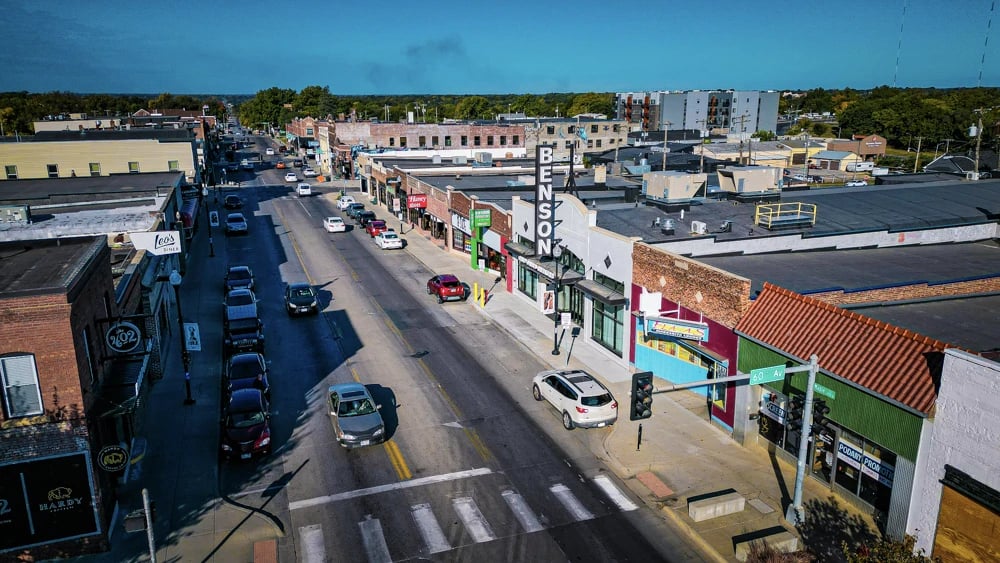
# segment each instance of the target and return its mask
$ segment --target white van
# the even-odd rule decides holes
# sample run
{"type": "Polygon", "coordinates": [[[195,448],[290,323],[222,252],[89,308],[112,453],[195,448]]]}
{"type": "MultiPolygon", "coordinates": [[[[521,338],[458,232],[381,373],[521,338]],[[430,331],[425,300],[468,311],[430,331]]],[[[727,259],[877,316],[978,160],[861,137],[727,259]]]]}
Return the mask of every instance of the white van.
{"type": "Polygon", "coordinates": [[[846,170],[849,172],[874,171],[874,162],[860,161],[858,162],[848,163],[846,170]]]}

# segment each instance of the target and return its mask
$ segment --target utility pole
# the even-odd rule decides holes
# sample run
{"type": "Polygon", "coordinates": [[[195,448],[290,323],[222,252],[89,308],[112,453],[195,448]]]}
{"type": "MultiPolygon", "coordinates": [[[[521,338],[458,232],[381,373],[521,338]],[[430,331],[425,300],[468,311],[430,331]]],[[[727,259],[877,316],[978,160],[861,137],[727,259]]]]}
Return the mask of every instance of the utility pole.
{"type": "MultiPolygon", "coordinates": [[[[918,144],[916,153],[916,157],[914,165],[913,173],[917,172],[919,164],[920,153],[922,140],[922,136],[918,136],[918,144]]],[[[978,150],[977,152],[977,162],[978,160],[978,150]]]]}
{"type": "MultiPolygon", "coordinates": [[[[701,141],[700,146],[700,158],[699,173],[704,173],[704,149],[705,139],[707,136],[707,132],[703,129],[699,129],[699,137],[701,141]]],[[[706,119],[694,121],[697,124],[701,124],[703,128],[707,126],[706,119]]]]}
{"type": "Polygon", "coordinates": [[[665,121],[664,124],[665,124],[663,146],[663,152],[662,165],[661,170],[665,171],[666,169],[668,149],[668,140],[669,126],[673,123],[669,121],[665,121]]]}
{"type": "Polygon", "coordinates": [[[981,143],[983,122],[982,124],[982,113],[984,110],[982,108],[974,110],[978,115],[976,137],[977,135],[976,145],[974,173],[975,174],[974,179],[979,180],[979,174],[980,150],[981,143]]]}
{"type": "Polygon", "coordinates": [[[739,155],[739,164],[743,165],[743,148],[745,135],[744,126],[744,121],[748,118],[748,114],[744,113],[738,117],[733,118],[734,122],[738,121],[740,125],[738,131],[740,136],[739,155]]]}
{"type": "Polygon", "coordinates": [[[812,434],[811,429],[815,380],[818,370],[818,355],[812,354],[808,365],[791,368],[786,368],[785,373],[804,371],[808,371],[808,375],[800,433],[795,485],[793,499],[786,512],[786,520],[794,525],[798,525],[804,521],[802,498],[804,479],[806,472],[806,463],[808,455],[809,438],[812,434]]]}

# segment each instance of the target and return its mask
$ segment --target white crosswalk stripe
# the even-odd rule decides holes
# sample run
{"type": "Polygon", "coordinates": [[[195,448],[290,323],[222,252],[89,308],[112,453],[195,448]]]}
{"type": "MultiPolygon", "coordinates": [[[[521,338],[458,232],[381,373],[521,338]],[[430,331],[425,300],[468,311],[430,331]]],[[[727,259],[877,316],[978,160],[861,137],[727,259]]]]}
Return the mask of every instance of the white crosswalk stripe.
{"type": "Polygon", "coordinates": [[[636,510],[638,507],[614,484],[608,476],[604,475],[600,475],[592,479],[622,511],[628,511],[636,510]]]}
{"type": "Polygon", "coordinates": [[[480,543],[496,539],[496,536],[475,502],[471,497],[460,497],[452,500],[453,506],[466,529],[475,542],[480,543]]]}
{"type": "Polygon", "coordinates": [[[429,553],[438,553],[450,550],[451,546],[437,521],[429,504],[425,503],[411,506],[411,513],[429,553]]]}
{"type": "Polygon", "coordinates": [[[550,487],[550,491],[555,495],[560,502],[573,517],[577,521],[589,520],[595,517],[576,497],[564,484],[557,484],[550,487]]]}
{"type": "Polygon", "coordinates": [[[368,563],[391,563],[392,559],[389,553],[381,525],[379,519],[372,519],[369,514],[364,521],[359,522],[359,526],[361,530],[362,540],[367,555],[368,563]]]}
{"type": "Polygon", "coordinates": [[[536,516],[521,495],[511,490],[505,490],[501,494],[525,532],[531,533],[544,529],[536,516]]]}
{"type": "Polygon", "coordinates": [[[300,551],[302,554],[302,563],[325,563],[326,557],[323,532],[320,525],[311,525],[299,527],[299,533],[300,551]]]}

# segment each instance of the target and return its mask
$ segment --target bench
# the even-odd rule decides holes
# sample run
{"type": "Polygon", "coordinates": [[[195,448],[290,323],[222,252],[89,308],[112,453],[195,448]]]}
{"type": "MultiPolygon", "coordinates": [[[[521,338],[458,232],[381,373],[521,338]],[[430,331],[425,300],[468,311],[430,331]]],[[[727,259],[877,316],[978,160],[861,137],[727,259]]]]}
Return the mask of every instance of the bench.
{"type": "Polygon", "coordinates": [[[697,523],[706,520],[744,511],[745,505],[745,498],[737,492],[733,491],[719,494],[704,495],[688,502],[688,516],[697,523]]]}
{"type": "Polygon", "coordinates": [[[277,552],[277,544],[275,539],[254,542],[253,547],[253,563],[277,563],[278,559],[277,552]]]}
{"type": "Polygon", "coordinates": [[[786,553],[795,552],[798,548],[799,544],[797,536],[787,530],[781,529],[781,531],[769,535],[750,538],[741,541],[737,540],[735,544],[735,558],[742,562],[746,561],[750,553],[751,544],[755,542],[763,542],[775,550],[786,553]]]}

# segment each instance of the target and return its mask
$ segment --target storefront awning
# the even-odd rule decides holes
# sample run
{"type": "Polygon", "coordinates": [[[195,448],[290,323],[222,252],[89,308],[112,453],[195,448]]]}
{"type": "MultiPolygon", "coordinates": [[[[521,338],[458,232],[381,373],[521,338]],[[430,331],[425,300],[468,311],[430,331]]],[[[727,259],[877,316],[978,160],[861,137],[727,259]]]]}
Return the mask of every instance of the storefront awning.
{"type": "Polygon", "coordinates": [[[144,379],[148,365],[148,353],[138,357],[125,357],[112,360],[109,367],[107,380],[103,383],[100,398],[103,411],[100,417],[113,417],[132,413],[137,409],[143,394],[144,379]]]}
{"type": "Polygon", "coordinates": [[[673,340],[681,346],[688,349],[693,352],[700,355],[711,359],[715,362],[724,365],[728,365],[728,360],[725,358],[694,341],[681,338],[676,338],[673,340]]]}
{"type": "Polygon", "coordinates": [[[518,260],[528,268],[538,274],[549,282],[554,282],[558,281],[562,285],[573,285],[584,279],[582,274],[573,270],[567,268],[549,260],[542,261],[533,257],[518,256],[518,260]]]}
{"type": "Polygon", "coordinates": [[[491,230],[488,229],[483,232],[482,240],[483,244],[494,251],[501,252],[502,248],[501,241],[502,240],[500,235],[491,230]]]}
{"type": "Polygon", "coordinates": [[[509,241],[503,247],[508,250],[508,252],[516,256],[533,256],[535,251],[523,244],[515,242],[509,241]]]}
{"type": "Polygon", "coordinates": [[[604,286],[593,280],[582,279],[576,283],[576,287],[586,294],[603,303],[614,306],[620,306],[626,304],[627,300],[624,295],[604,286]]]}

